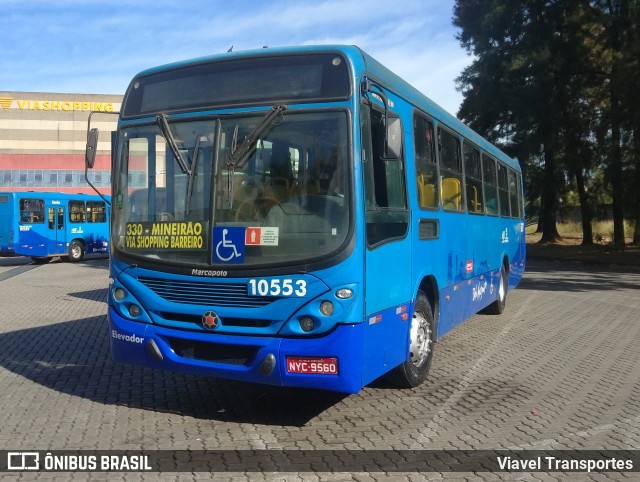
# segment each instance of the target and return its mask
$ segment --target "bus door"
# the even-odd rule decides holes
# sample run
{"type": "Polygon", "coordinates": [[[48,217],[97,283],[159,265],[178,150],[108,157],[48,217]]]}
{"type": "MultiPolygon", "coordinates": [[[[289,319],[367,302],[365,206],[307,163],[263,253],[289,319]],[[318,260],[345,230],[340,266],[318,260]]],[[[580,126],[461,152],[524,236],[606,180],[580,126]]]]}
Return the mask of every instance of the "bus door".
{"type": "MultiPolygon", "coordinates": [[[[383,150],[385,133],[384,113],[364,105],[361,120],[364,163],[366,243],[365,310],[365,355],[363,379],[367,382],[405,361],[408,353],[411,301],[411,258],[410,239],[408,235],[409,217],[406,195],[404,160],[402,154],[397,153],[394,158],[383,150]]],[[[400,129],[400,118],[390,119],[400,129]]]]}
{"type": "Polygon", "coordinates": [[[57,206],[52,207],[48,207],[48,229],[49,233],[48,238],[48,248],[47,250],[49,255],[61,255],[66,253],[66,241],[65,218],[65,207],[57,206]]]}

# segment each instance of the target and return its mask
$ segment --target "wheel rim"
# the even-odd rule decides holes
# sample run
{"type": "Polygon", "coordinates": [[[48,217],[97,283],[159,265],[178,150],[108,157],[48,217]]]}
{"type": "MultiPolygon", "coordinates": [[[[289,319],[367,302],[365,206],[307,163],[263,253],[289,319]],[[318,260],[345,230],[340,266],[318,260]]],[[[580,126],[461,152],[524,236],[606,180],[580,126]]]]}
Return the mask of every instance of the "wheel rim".
{"type": "Polygon", "coordinates": [[[504,272],[501,273],[501,274],[499,286],[499,299],[500,301],[504,301],[506,292],[504,272]]]}
{"type": "Polygon", "coordinates": [[[81,249],[80,246],[76,245],[74,245],[73,247],[72,245],[71,251],[72,257],[76,259],[80,257],[81,253],[81,249]]]}
{"type": "Polygon", "coordinates": [[[410,336],[410,358],[413,365],[418,368],[422,366],[426,361],[431,350],[431,339],[432,331],[429,323],[422,313],[418,311],[413,314],[410,336]]]}

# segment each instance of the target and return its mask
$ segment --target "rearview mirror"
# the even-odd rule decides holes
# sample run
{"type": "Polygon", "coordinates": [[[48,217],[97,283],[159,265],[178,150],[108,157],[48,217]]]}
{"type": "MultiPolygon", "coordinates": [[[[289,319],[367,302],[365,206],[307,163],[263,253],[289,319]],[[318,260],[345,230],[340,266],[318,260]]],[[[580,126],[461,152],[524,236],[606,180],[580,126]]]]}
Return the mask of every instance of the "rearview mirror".
{"type": "Polygon", "coordinates": [[[85,157],[85,164],[88,169],[92,169],[94,165],[97,148],[99,133],[98,128],[92,128],[89,133],[86,146],[85,157]]]}
{"type": "Polygon", "coordinates": [[[387,119],[384,154],[384,159],[391,160],[396,160],[401,158],[402,154],[402,127],[400,118],[396,117],[388,117],[387,119]]]}

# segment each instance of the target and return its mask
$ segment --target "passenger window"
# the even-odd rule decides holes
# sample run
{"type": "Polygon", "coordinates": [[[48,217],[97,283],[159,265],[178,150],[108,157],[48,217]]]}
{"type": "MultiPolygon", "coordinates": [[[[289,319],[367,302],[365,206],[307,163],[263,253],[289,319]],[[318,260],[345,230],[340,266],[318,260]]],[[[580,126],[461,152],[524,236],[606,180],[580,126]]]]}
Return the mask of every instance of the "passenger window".
{"type": "Polygon", "coordinates": [[[383,160],[384,140],[384,114],[366,107],[363,107],[362,128],[363,137],[366,205],[366,220],[367,240],[369,245],[376,245],[386,240],[403,237],[407,234],[409,214],[407,208],[404,178],[404,164],[402,159],[383,160]]]}
{"type": "Polygon", "coordinates": [[[509,200],[509,190],[507,174],[507,168],[498,162],[498,186],[500,206],[500,215],[506,217],[510,217],[511,215],[509,200]]]}
{"type": "Polygon", "coordinates": [[[442,202],[444,210],[464,211],[464,203],[462,185],[462,172],[460,146],[460,140],[455,136],[449,132],[440,128],[439,133],[440,163],[441,188],[442,196],[442,202]]]}
{"type": "Polygon", "coordinates": [[[517,202],[518,208],[519,218],[523,218],[525,215],[524,211],[522,187],[522,181],[521,174],[517,172],[517,184],[518,200],[518,204],[517,202]]]}
{"type": "Polygon", "coordinates": [[[45,218],[44,201],[41,199],[36,199],[27,198],[23,199],[20,199],[20,223],[26,224],[33,223],[45,223],[45,218]]]}
{"type": "Polygon", "coordinates": [[[85,205],[83,201],[69,201],[69,220],[76,223],[85,222],[85,205]]]}
{"type": "Polygon", "coordinates": [[[482,159],[483,169],[483,182],[485,197],[485,211],[487,214],[496,215],[498,214],[498,208],[495,160],[483,153],[482,159]]]}
{"type": "Polygon", "coordinates": [[[465,166],[465,179],[467,195],[467,208],[469,213],[478,214],[483,214],[483,199],[482,176],[480,155],[480,151],[476,148],[465,142],[463,145],[463,151],[465,166]]]}
{"type": "Polygon", "coordinates": [[[518,194],[519,192],[516,173],[510,169],[508,171],[509,188],[509,192],[511,207],[511,213],[513,217],[521,218],[520,209],[519,198],[518,194]]]}
{"type": "Polygon", "coordinates": [[[87,209],[87,222],[94,223],[101,223],[106,222],[106,210],[105,203],[100,201],[87,201],[86,205],[87,209]]]}
{"type": "Polygon", "coordinates": [[[439,205],[437,163],[435,151],[435,139],[433,123],[426,119],[416,115],[414,118],[414,134],[415,154],[416,176],[418,199],[420,208],[437,208],[439,205]]]}

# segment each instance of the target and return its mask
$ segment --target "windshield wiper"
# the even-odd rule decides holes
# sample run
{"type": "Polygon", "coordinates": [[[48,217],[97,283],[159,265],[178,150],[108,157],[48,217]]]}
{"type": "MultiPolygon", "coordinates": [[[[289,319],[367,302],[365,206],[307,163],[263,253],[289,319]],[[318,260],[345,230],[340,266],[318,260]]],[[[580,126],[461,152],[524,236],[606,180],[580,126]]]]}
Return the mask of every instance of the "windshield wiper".
{"type": "Polygon", "coordinates": [[[182,172],[191,176],[192,174],[180,152],[169,126],[166,114],[162,113],[157,116],[157,121],[160,128],[182,172]]]}
{"type": "Polygon", "coordinates": [[[238,146],[238,124],[233,131],[233,139],[231,139],[231,154],[227,163],[227,196],[229,196],[227,200],[227,208],[233,209],[233,183],[234,179],[233,174],[240,161],[246,160],[256,147],[256,143],[260,136],[269,130],[273,124],[273,120],[283,113],[288,106],[276,104],[271,109],[260,121],[256,127],[246,136],[238,146]]]}
{"type": "Polygon", "coordinates": [[[197,170],[197,163],[199,154],[201,138],[201,134],[198,133],[192,156],[187,190],[185,208],[185,216],[189,214],[194,181],[197,170]]]}
{"type": "Polygon", "coordinates": [[[255,148],[256,142],[261,135],[269,128],[273,120],[279,116],[287,108],[284,105],[276,104],[272,108],[262,119],[258,125],[244,138],[240,145],[236,145],[237,139],[238,129],[235,128],[232,143],[232,151],[228,163],[231,166],[236,167],[240,161],[247,157],[250,152],[255,148]]]}

